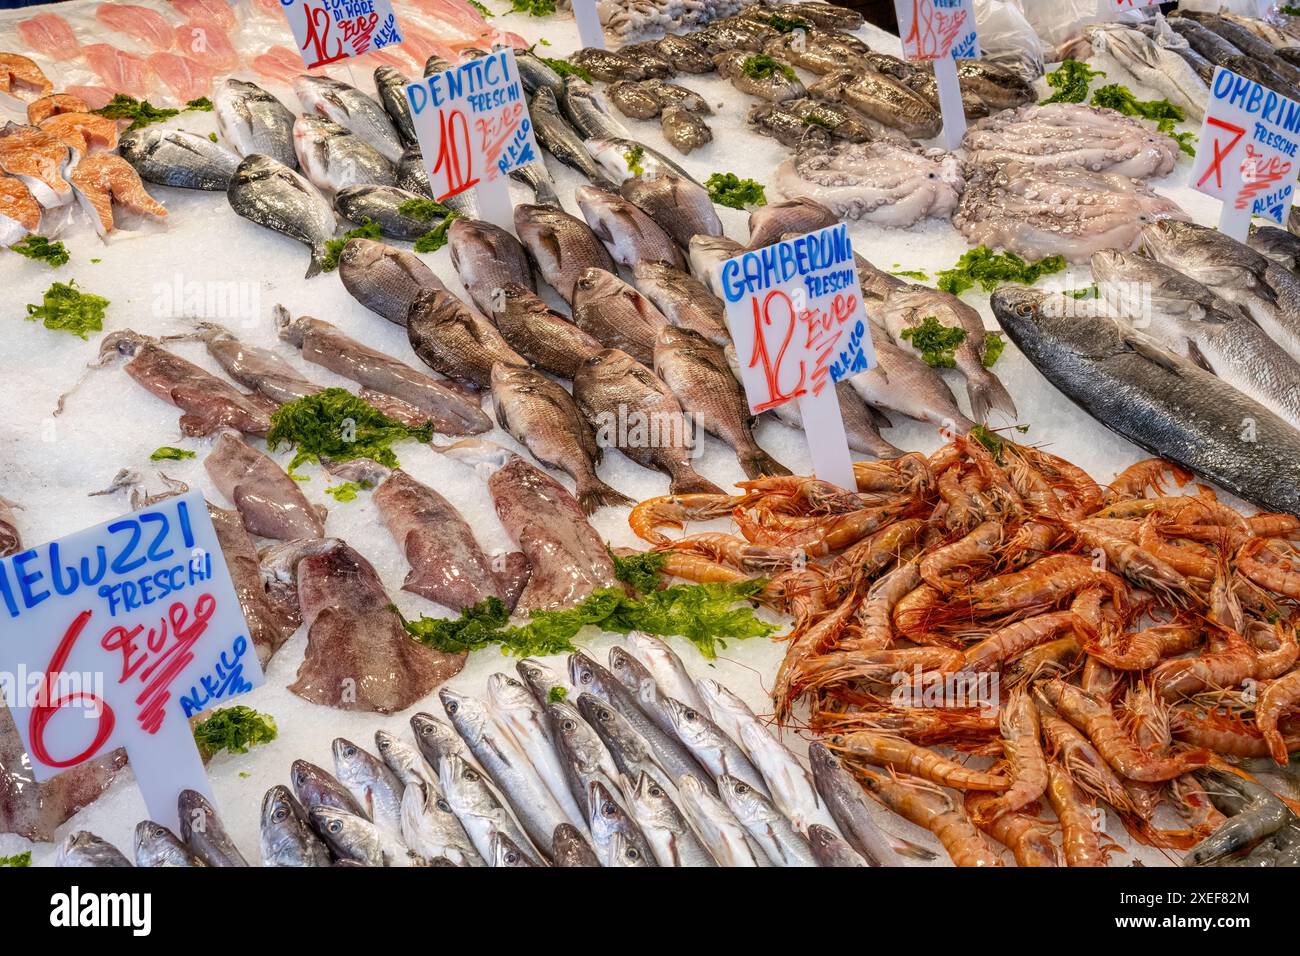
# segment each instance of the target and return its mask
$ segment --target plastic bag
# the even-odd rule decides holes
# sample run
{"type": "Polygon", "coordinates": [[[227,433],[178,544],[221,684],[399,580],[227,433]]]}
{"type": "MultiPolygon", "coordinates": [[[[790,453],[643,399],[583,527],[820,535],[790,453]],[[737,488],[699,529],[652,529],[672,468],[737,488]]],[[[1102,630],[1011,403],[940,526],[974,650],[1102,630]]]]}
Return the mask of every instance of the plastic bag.
{"type": "Polygon", "coordinates": [[[1179,9],[1191,12],[1227,13],[1254,18],[1262,18],[1276,12],[1280,5],[1272,0],[1180,0],[1179,9]]]}
{"type": "MultiPolygon", "coordinates": [[[[1149,20],[1157,7],[1100,16],[1098,0],[1006,0],[1016,4],[1030,25],[1049,51],[1079,36],[1084,26],[1104,21],[1110,22],[1135,23],[1149,20]]],[[[1216,5],[1220,0],[1212,0],[1216,5]]]]}
{"type": "Polygon", "coordinates": [[[981,51],[983,59],[1012,70],[1030,83],[1044,74],[1044,45],[1025,17],[1016,0],[975,0],[975,15],[981,51]]]}

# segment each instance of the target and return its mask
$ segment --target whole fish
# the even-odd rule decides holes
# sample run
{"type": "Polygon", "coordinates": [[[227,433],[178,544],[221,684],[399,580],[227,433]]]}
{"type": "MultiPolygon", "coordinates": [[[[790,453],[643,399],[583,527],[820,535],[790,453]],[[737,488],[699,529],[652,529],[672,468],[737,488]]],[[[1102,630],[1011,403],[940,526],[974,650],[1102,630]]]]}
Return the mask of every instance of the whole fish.
{"type": "Polygon", "coordinates": [[[332,324],[307,316],[293,318],[282,306],[275,309],[275,319],[280,338],[301,349],[304,359],[327,368],[376,392],[392,396],[418,409],[441,432],[448,434],[473,434],[491,430],[491,420],[461,386],[453,382],[436,380],[404,363],[344,335],[332,324]]]}
{"type": "Polygon", "coordinates": [[[419,711],[410,718],[410,724],[421,755],[435,771],[435,780],[441,780],[441,762],[445,757],[456,756],[468,765],[473,766],[473,758],[463,740],[451,725],[436,716],[419,711]]]}
{"type": "MultiPolygon", "coordinates": [[[[663,695],[680,701],[699,710],[706,710],[706,704],[680,657],[665,640],[640,631],[631,631],[627,636],[628,649],[643,666],[663,695]]],[[[611,668],[613,663],[611,652],[611,668]]]]}
{"type": "Polygon", "coordinates": [[[834,831],[818,824],[812,824],[809,829],[808,838],[812,853],[819,866],[835,868],[868,867],[871,865],[846,841],[834,831]]]}
{"type": "Polygon", "coordinates": [[[395,164],[395,185],[409,192],[430,199],[434,198],[419,144],[409,145],[402,153],[395,164]]]}
{"type": "Polygon", "coordinates": [[[442,759],[439,765],[439,781],[446,801],[464,828],[480,857],[486,860],[492,860],[492,838],[495,833],[502,833],[537,862],[541,861],[533,852],[526,836],[497,798],[481,773],[462,758],[453,753],[442,759]]]}
{"type": "Polygon", "coordinates": [[[798,832],[792,822],[783,815],[768,798],[746,782],[724,773],[718,781],[721,800],[760,847],[773,864],[786,867],[816,867],[817,863],[807,839],[798,832]]]}
{"type": "Polygon", "coordinates": [[[419,750],[389,731],[381,729],[375,732],[376,752],[389,768],[405,786],[416,785],[436,785],[436,772],[419,750]]]}
{"type": "Polygon", "coordinates": [[[337,226],[335,214],[329,201],[305,178],[286,165],[268,156],[250,153],[236,168],[226,194],[233,210],[242,217],[301,242],[311,248],[311,258],[306,277],[314,276],[321,270],[327,241],[333,237],[337,226]]]}
{"type": "Polygon", "coordinates": [[[896,866],[895,854],[899,853],[923,860],[932,860],[936,856],[932,852],[909,842],[892,840],[880,830],[869,807],[876,806],[866,795],[862,787],[828,747],[818,741],[809,746],[810,765],[818,791],[847,842],[872,866],[896,866]]]}
{"type": "MultiPolygon", "coordinates": [[[[668,325],[668,319],[644,296],[612,272],[593,267],[584,270],[576,283],[572,303],[573,322],[587,334],[601,347],[621,349],[647,366],[653,362],[656,337],[661,329],[668,325]]],[[[578,357],[574,365],[591,357],[593,352],[578,357]]],[[[573,378],[572,372],[565,377],[573,378]]]]}
{"type": "Polygon", "coordinates": [[[576,828],[567,824],[560,824],[553,835],[551,857],[554,867],[578,867],[593,868],[601,866],[600,861],[581,832],[576,828]]]}
{"type": "Polygon", "coordinates": [[[354,796],[365,812],[365,816],[382,828],[395,835],[401,834],[401,802],[405,786],[381,760],[345,738],[339,737],[332,742],[332,750],[336,777],[354,796]]]}
{"type": "Polygon", "coordinates": [[[721,264],[745,251],[745,246],[735,240],[723,235],[698,234],[689,240],[688,253],[691,274],[700,282],[717,298],[721,301],[722,291],[719,272],[721,264]]]}
{"type": "Polygon", "coordinates": [[[544,707],[549,703],[565,699],[568,689],[561,676],[544,663],[533,658],[525,658],[516,663],[516,670],[523,681],[538,702],[544,707]]]}
{"type": "Polygon", "coordinates": [[[586,269],[594,267],[613,273],[616,267],[608,251],[585,222],[555,207],[520,204],[514,209],[514,222],[517,234],[540,277],[568,303],[572,304],[577,281],[586,269]]]}
{"type": "Polygon", "coordinates": [[[547,849],[556,826],[569,818],[521,750],[491,719],[482,702],[444,687],[438,692],[449,719],[456,728],[479,763],[509,801],[525,831],[537,846],[547,849]]]}
{"type": "Polygon", "coordinates": [[[393,165],[375,149],[345,128],[321,116],[303,114],[294,123],[294,143],[301,170],[317,188],[330,195],[350,186],[371,184],[393,186],[397,180],[393,165]]]}
{"type": "Polygon", "coordinates": [[[768,56],[762,59],[745,50],[731,50],[715,54],[714,59],[716,70],[741,92],[775,102],[800,98],[807,92],[794,70],[787,64],[768,56]]]}
{"type": "Polygon", "coordinates": [[[236,506],[249,534],[286,541],[304,538],[322,538],[324,530],[324,513],[308,502],[297,483],[273,460],[227,431],[220,435],[213,449],[204,460],[204,467],[220,492],[236,506]]]}
{"type": "Polygon", "coordinates": [[[335,808],[356,815],[364,815],[365,811],[347,789],[329,773],[321,768],[299,758],[292,763],[290,773],[290,781],[297,799],[305,810],[320,806],[335,808]]]}
{"type": "Polygon", "coordinates": [[[1003,288],[991,299],[996,317],[1019,348],[1047,378],[1077,404],[1120,435],[1270,511],[1300,514],[1300,434],[1276,415],[1204,370],[1123,329],[1108,317],[1077,316],[1061,298],[1032,290],[1003,288]]]}
{"type": "Polygon", "coordinates": [[[598,732],[599,728],[593,728],[580,713],[579,708],[567,701],[546,702],[543,707],[570,795],[581,811],[582,819],[575,823],[585,833],[590,824],[590,805],[587,798],[592,784],[599,782],[613,790],[618,790],[619,768],[598,732]]]}
{"type": "Polygon", "coordinates": [[[300,75],[293,83],[294,91],[305,110],[317,113],[350,131],[377,151],[393,164],[402,157],[403,146],[401,138],[384,108],[364,93],[352,86],[325,76],[313,75],[300,75]]]}
{"type": "Polygon", "coordinates": [[[753,841],[744,827],[714,793],[710,792],[700,778],[686,774],[678,782],[681,809],[694,830],[718,865],[724,867],[755,867],[771,865],[765,854],[753,841]]]}
{"type": "Polygon", "coordinates": [[[390,184],[371,180],[346,187],[338,190],[334,198],[334,207],[342,217],[361,226],[368,220],[375,221],[383,236],[408,241],[414,241],[430,231],[436,225],[430,215],[402,211],[403,206],[411,202],[429,205],[428,198],[390,184]]]}
{"type": "Polygon", "coordinates": [[[654,43],[658,53],[670,62],[677,71],[692,74],[704,74],[713,72],[715,68],[711,59],[703,48],[688,36],[670,33],[654,43]]]}
{"type": "Polygon", "coordinates": [[[260,840],[263,865],[281,867],[322,867],[331,865],[328,849],[312,829],[305,808],[284,785],[275,785],[268,790],[262,801],[260,840]]]}
{"type": "Polygon", "coordinates": [[[529,113],[533,121],[533,128],[539,144],[560,162],[575,169],[592,182],[606,186],[611,184],[584,146],[583,139],[562,115],[555,97],[549,89],[541,88],[533,97],[530,103],[529,113]]]}
{"type": "Polygon", "coordinates": [[[75,831],[68,834],[60,845],[54,865],[61,867],[130,867],[134,865],[115,846],[87,831],[75,831]]]}
{"type": "Polygon", "coordinates": [[[436,74],[445,72],[453,68],[453,64],[438,54],[434,54],[427,57],[423,71],[423,76],[427,78],[436,74]]]}
{"type": "Polygon", "coordinates": [[[690,274],[663,262],[645,262],[637,263],[633,270],[636,288],[654,304],[673,326],[692,332],[722,349],[731,344],[722,303],[704,284],[690,274]]]}
{"type": "Polygon", "coordinates": [[[661,227],[637,207],[618,195],[594,186],[585,186],[576,190],[575,195],[584,217],[594,233],[604,244],[615,261],[630,267],[643,260],[665,261],[679,268],[685,268],[685,260],[680,249],[661,227]]]}
{"type": "Polygon", "coordinates": [[[196,855],[167,827],[149,820],[139,822],[134,831],[133,845],[135,865],[139,867],[179,867],[183,868],[206,867],[206,862],[196,855]]]}
{"type": "Polygon", "coordinates": [[[611,787],[619,780],[635,780],[643,773],[649,773],[657,777],[667,777],[646,742],[613,707],[592,693],[581,693],[578,698],[578,709],[586,723],[598,736],[603,749],[614,762],[608,777],[611,787]]]}
{"type": "Polygon", "coordinates": [[[439,278],[415,254],[363,237],[349,239],[339,257],[339,275],[345,288],[362,305],[393,323],[403,326],[407,324],[411,306],[421,291],[429,289],[446,289],[439,278]]]}
{"type": "Polygon", "coordinates": [[[484,315],[491,316],[496,309],[502,288],[513,281],[529,289],[536,289],[528,257],[518,239],[496,225],[478,220],[456,219],[448,230],[448,243],[452,264],[472,302],[484,315]]]}
{"type": "Polygon", "coordinates": [[[519,610],[568,608],[581,601],[598,588],[618,586],[612,561],[603,539],[587,522],[581,506],[573,495],[552,478],[517,456],[513,456],[487,480],[497,515],[507,533],[525,554],[532,569],[528,583],[517,604],[519,610]]]}
{"type": "Polygon", "coordinates": [[[1273,45],[1244,26],[1225,17],[1205,12],[1183,11],[1180,16],[1189,16],[1208,28],[1235,46],[1245,54],[1266,64],[1293,85],[1300,81],[1300,70],[1290,62],[1278,56],[1273,45]]]}
{"type": "Polygon", "coordinates": [[[520,573],[518,556],[502,561],[487,555],[477,541],[470,527],[455,506],[435,490],[417,481],[400,469],[393,469],[374,491],[373,500],[394,541],[403,551],[410,568],[402,586],[406,590],[459,612],[494,597],[512,608],[521,586],[515,580],[520,573]]]}
{"type": "Polygon", "coordinates": [[[1290,231],[1276,227],[1252,225],[1246,243],[1252,248],[1291,271],[1295,272],[1300,262],[1300,237],[1290,231]]]}
{"type": "Polygon", "coordinates": [[[492,393],[498,423],[518,441],[525,445],[542,464],[565,471],[576,482],[575,494],[585,514],[590,514],[605,505],[631,506],[631,500],[606,484],[596,475],[595,466],[601,457],[601,451],[589,426],[568,392],[560,385],[534,370],[497,365],[492,369],[492,393]]]}
{"type": "Polygon", "coordinates": [[[429,367],[455,381],[481,388],[490,387],[491,367],[496,363],[526,367],[527,361],[512,349],[494,326],[449,292],[438,290],[424,290],[411,305],[408,322],[408,338],[415,353],[429,367]]]}
{"type": "Polygon", "coordinates": [[[718,726],[702,712],[671,698],[665,698],[677,736],[701,764],[708,768],[716,780],[727,774],[745,782],[765,796],[771,796],[761,774],[751,762],[740,745],[726,736],[718,726]]]}
{"type": "Polygon", "coordinates": [[[332,852],[338,859],[369,867],[408,866],[413,863],[410,851],[378,826],[363,817],[329,807],[316,807],[307,811],[313,828],[320,833],[332,852]]]}
{"type": "Polygon", "coordinates": [[[563,91],[564,80],[554,69],[529,49],[524,51],[516,49],[515,58],[525,91],[530,97],[543,88],[548,90],[557,98],[563,91]]]}
{"type": "Polygon", "coordinates": [[[649,668],[626,647],[615,645],[610,648],[608,657],[609,671],[626,689],[642,712],[673,740],[677,739],[666,697],[649,668]]]}
{"type": "Polygon", "coordinates": [[[722,225],[706,189],[691,180],[672,175],[657,178],[635,177],[625,180],[620,187],[620,194],[648,215],[683,248],[687,247],[695,235],[722,236],[722,225]]]}
{"type": "Polygon", "coordinates": [[[501,832],[497,832],[492,835],[491,846],[491,866],[495,867],[518,868],[538,867],[530,855],[501,832]]]}
{"type": "Polygon", "coordinates": [[[1183,109],[1189,120],[1199,122],[1204,116],[1209,90],[1192,65],[1175,50],[1153,38],[1117,23],[1089,27],[1087,34],[1094,51],[1107,53],[1147,86],[1157,90],[1166,99],[1183,109]]]}
{"type": "Polygon", "coordinates": [[[749,249],[758,249],[775,243],[790,233],[803,234],[836,225],[840,220],[831,210],[814,200],[804,197],[797,197],[790,200],[766,204],[751,210],[749,218],[749,249]]]}
{"type": "Polygon", "coordinates": [[[802,833],[807,834],[808,827],[815,823],[834,829],[836,823],[818,793],[812,775],[789,749],[769,729],[754,720],[741,724],[740,742],[762,775],[777,809],[802,833]]]}
{"type": "Polygon", "coordinates": [[[488,677],[488,708],[495,722],[506,729],[574,826],[585,827],[585,816],[569,786],[567,771],[556,751],[545,712],[524,684],[512,677],[498,672],[488,677]]]}
{"type": "Polygon", "coordinates": [[[402,73],[393,67],[386,64],[375,68],[373,78],[380,101],[394,127],[403,146],[409,146],[417,143],[409,102],[405,93],[405,88],[410,82],[402,73]]]}
{"type": "MultiPolygon", "coordinates": [[[[877,362],[876,368],[854,374],[847,381],[847,386],[869,405],[896,412],[919,421],[925,421],[956,432],[965,432],[975,425],[960,409],[950,389],[939,372],[918,358],[913,352],[899,349],[883,331],[871,341],[877,362]]],[[[898,457],[887,452],[879,457],[898,457]]],[[[870,447],[863,447],[864,451],[875,454],[870,447]]],[[[837,387],[846,385],[842,381],[837,387]]]]}
{"type": "Polygon", "coordinates": [[[666,325],[660,331],[654,346],[654,371],[678,399],[684,410],[695,416],[699,426],[722,440],[734,450],[742,469],[749,478],[791,474],[790,470],[773,458],[757,444],[751,429],[756,419],[751,413],[743,389],[730,370],[722,349],[687,329],[666,325]]]}
{"type": "Polygon", "coordinates": [[[612,181],[620,184],[630,178],[655,178],[672,175],[698,183],[683,167],[665,155],[645,144],[621,134],[603,134],[586,139],[586,148],[612,181]]]}
{"type": "Polygon", "coordinates": [[[640,829],[632,818],[614,797],[610,789],[598,780],[590,784],[588,800],[593,844],[597,856],[605,866],[657,866],[654,854],[640,829]]]}
{"type": "Polygon", "coordinates": [[[1139,241],[1142,252],[1207,286],[1223,298],[1244,308],[1259,326],[1292,357],[1300,361],[1300,296],[1295,279],[1258,252],[1216,230],[1189,223],[1164,221],[1143,227],[1139,241]]]}
{"type": "Polygon", "coordinates": [[[244,867],[249,865],[227,833],[220,819],[206,797],[194,790],[183,789],[178,798],[178,812],[180,827],[180,836],[191,851],[209,866],[218,867],[244,867]]]}
{"type": "Polygon", "coordinates": [[[528,186],[534,194],[534,203],[541,205],[561,206],[552,181],[543,161],[535,160],[523,164],[515,169],[509,174],[511,178],[528,186]]]}
{"type": "Polygon", "coordinates": [[[599,137],[621,137],[627,135],[627,129],[616,117],[605,100],[595,88],[575,74],[564,78],[563,94],[556,94],[564,115],[584,140],[599,137]]]}
{"type": "Polygon", "coordinates": [[[430,863],[438,859],[445,859],[457,866],[481,867],[487,865],[448,802],[434,783],[425,785],[409,784],[404,789],[401,802],[401,833],[403,842],[419,857],[430,863]]]}
{"type": "Polygon", "coordinates": [[[712,142],[713,136],[711,128],[699,115],[679,106],[670,106],[663,109],[661,115],[661,129],[666,141],[683,154],[687,154],[712,142]]]}
{"type": "MultiPolygon", "coordinates": [[[[512,282],[506,284],[497,298],[493,318],[502,338],[520,355],[538,367],[570,380],[581,363],[601,350],[602,344],[562,314],[549,308],[531,289],[512,282]]],[[[504,367],[496,364],[493,370],[504,367]]],[[[601,275],[610,275],[596,270],[601,275]]]]}
{"type": "Polygon", "coordinates": [[[572,64],[586,70],[596,79],[606,82],[611,82],[621,79],[632,79],[637,80],[645,78],[645,71],[636,61],[616,51],[593,47],[584,47],[571,54],[569,59],[572,64]]]}
{"type": "Polygon", "coordinates": [[[640,705],[636,697],[625,688],[613,674],[581,651],[570,656],[568,668],[571,684],[581,692],[588,692],[600,698],[616,710],[647,743],[656,761],[674,784],[684,775],[693,774],[711,781],[712,777],[704,777],[705,769],[675,735],[662,730],[640,705]]]}
{"type": "Polygon", "coordinates": [[[145,181],[172,187],[226,192],[240,162],[240,156],[203,136],[181,130],[150,127],[123,134],[119,143],[120,153],[145,181]]]}
{"type": "Polygon", "coordinates": [[[1107,250],[1092,254],[1092,270],[1101,301],[1114,304],[1107,313],[1128,327],[1143,330],[1169,350],[1205,368],[1300,429],[1300,394],[1295,386],[1300,379],[1300,365],[1238,308],[1226,302],[1205,286],[1164,264],[1130,253],[1107,250]],[[1150,301],[1126,303],[1122,296],[1137,283],[1150,292],[1150,301]]]}
{"type": "Polygon", "coordinates": [[[692,830],[666,789],[649,773],[643,772],[624,789],[628,810],[642,831],[660,866],[669,867],[714,867],[718,865],[708,850],[692,830]]]}
{"type": "Polygon", "coordinates": [[[294,114],[275,97],[254,83],[228,77],[218,84],[213,94],[213,108],[222,139],[231,144],[240,156],[247,157],[255,154],[269,157],[291,168],[297,168],[297,161],[293,139],[294,114]]]}
{"type": "Polygon", "coordinates": [[[203,341],[209,353],[232,379],[277,405],[319,392],[323,388],[306,379],[274,351],[243,343],[225,328],[214,323],[199,322],[193,335],[203,341]]]}

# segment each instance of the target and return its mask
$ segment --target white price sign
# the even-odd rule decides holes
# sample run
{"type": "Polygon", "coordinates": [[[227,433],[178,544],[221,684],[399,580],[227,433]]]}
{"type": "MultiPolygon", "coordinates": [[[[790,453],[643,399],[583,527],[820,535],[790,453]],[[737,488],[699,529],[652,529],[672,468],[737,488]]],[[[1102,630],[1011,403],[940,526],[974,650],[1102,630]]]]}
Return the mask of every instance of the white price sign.
{"type": "Polygon", "coordinates": [[[310,70],[401,43],[404,39],[396,20],[390,0],[280,0],[280,5],[297,42],[306,67],[310,70]]]}

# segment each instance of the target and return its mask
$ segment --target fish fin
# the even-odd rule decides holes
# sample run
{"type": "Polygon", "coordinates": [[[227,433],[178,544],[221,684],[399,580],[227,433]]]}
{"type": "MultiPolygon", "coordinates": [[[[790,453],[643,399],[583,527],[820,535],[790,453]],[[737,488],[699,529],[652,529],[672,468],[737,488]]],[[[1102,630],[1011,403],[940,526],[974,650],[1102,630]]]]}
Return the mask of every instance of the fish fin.
{"type": "Polygon", "coordinates": [[[1140,333],[1130,332],[1124,336],[1125,344],[1135,352],[1150,361],[1172,372],[1182,372],[1186,366],[1183,360],[1164,349],[1158,344],[1140,333]]]}
{"type": "Polygon", "coordinates": [[[1188,358],[1196,365],[1208,372],[1214,373],[1214,370],[1205,355],[1194,341],[1188,339],[1186,343],[1188,358]]]}
{"type": "Polygon", "coordinates": [[[756,479],[762,477],[787,476],[792,474],[790,469],[776,460],[760,447],[755,445],[738,453],[740,465],[749,479],[756,479]]]}
{"type": "Polygon", "coordinates": [[[890,834],[886,834],[892,845],[891,847],[898,855],[918,860],[931,861],[938,858],[938,854],[914,842],[890,834]]]}
{"type": "Polygon", "coordinates": [[[988,416],[990,411],[995,409],[1013,418],[1017,416],[1015,404],[1006,389],[997,377],[990,373],[967,380],[967,392],[973,416],[977,421],[984,421],[988,416]]]}
{"type": "Polygon", "coordinates": [[[619,506],[630,507],[636,502],[597,478],[578,489],[578,500],[585,514],[590,515],[603,506],[619,506]]]}
{"type": "Polygon", "coordinates": [[[890,428],[894,427],[894,423],[882,409],[864,402],[864,404],[874,424],[879,428],[890,428]]]}
{"type": "Polygon", "coordinates": [[[687,466],[673,475],[670,488],[670,494],[725,494],[719,487],[687,466]]]}
{"type": "Polygon", "coordinates": [[[305,274],[304,278],[311,278],[318,274],[322,271],[325,252],[324,243],[313,246],[309,266],[305,274]]]}

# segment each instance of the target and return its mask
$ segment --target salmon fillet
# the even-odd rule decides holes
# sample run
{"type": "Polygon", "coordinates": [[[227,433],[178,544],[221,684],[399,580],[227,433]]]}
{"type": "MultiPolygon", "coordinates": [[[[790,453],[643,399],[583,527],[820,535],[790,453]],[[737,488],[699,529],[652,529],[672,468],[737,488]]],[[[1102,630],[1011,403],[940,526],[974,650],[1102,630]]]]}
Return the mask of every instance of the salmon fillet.
{"type": "Polygon", "coordinates": [[[21,240],[24,235],[35,232],[39,229],[41,217],[41,207],[21,180],[11,176],[0,176],[0,244],[10,245],[21,240]]]}
{"type": "Polygon", "coordinates": [[[89,112],[90,107],[79,97],[68,93],[52,93],[28,104],[26,110],[29,124],[36,125],[48,117],[63,113],[82,113],[89,112]]]}
{"type": "Polygon", "coordinates": [[[29,58],[16,53],[0,52],[0,92],[16,95],[29,95],[43,96],[53,92],[53,85],[34,61],[29,58]]]}
{"type": "Polygon", "coordinates": [[[37,127],[10,123],[0,131],[0,170],[20,178],[42,205],[48,207],[62,205],[72,199],[71,186],[64,178],[64,172],[73,157],[68,145],[58,138],[37,127]]]}
{"type": "Polygon", "coordinates": [[[116,202],[132,211],[165,218],[168,210],[147,193],[139,176],[126,160],[114,153],[96,153],[85,157],[74,167],[69,178],[84,206],[90,212],[101,235],[114,229],[112,203],[116,202]]]}
{"type": "Polygon", "coordinates": [[[79,113],[61,113],[43,120],[39,125],[41,129],[58,138],[83,155],[95,150],[115,150],[118,144],[118,125],[115,120],[94,114],[83,112],[79,113]]]}

